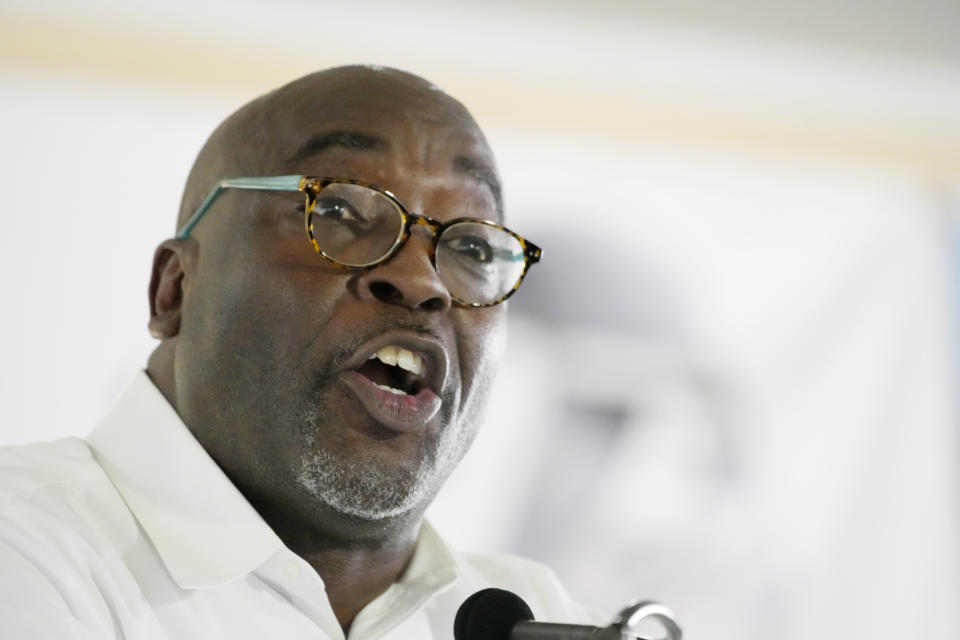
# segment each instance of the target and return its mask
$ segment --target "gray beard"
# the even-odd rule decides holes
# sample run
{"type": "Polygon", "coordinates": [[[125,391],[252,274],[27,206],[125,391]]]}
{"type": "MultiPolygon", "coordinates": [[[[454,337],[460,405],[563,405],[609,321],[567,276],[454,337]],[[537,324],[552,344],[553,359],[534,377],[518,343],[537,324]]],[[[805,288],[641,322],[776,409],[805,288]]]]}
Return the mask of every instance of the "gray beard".
{"type": "MultiPolygon", "coordinates": [[[[468,432],[455,423],[449,423],[436,444],[421,457],[413,468],[386,468],[376,460],[348,459],[327,450],[315,451],[309,446],[304,449],[312,453],[303,456],[297,479],[298,484],[309,494],[337,512],[366,520],[373,521],[401,516],[418,509],[424,510],[468,448],[470,439],[468,432]]],[[[316,414],[307,416],[307,421],[315,428],[319,426],[316,414]]]]}
{"type": "MultiPolygon", "coordinates": [[[[366,520],[375,521],[404,515],[427,506],[468,449],[476,432],[476,424],[467,423],[469,412],[458,421],[453,418],[459,395],[444,396],[441,410],[444,428],[436,441],[410,467],[386,468],[377,459],[348,458],[338,453],[335,448],[315,450],[316,435],[329,428],[322,411],[324,392],[335,385],[336,375],[343,363],[368,337],[364,337],[342,347],[331,361],[330,366],[316,376],[311,396],[312,400],[303,414],[304,455],[301,459],[296,481],[309,495],[338,512],[366,520]]],[[[395,322],[393,326],[423,331],[420,325],[395,322]]]]}

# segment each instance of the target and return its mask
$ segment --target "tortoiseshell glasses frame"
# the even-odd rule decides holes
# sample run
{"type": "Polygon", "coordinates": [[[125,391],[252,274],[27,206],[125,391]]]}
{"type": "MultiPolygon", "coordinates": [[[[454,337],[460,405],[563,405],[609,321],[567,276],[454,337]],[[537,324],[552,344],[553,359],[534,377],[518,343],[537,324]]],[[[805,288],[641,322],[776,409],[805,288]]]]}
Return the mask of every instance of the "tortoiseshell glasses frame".
{"type": "Polygon", "coordinates": [[[418,225],[428,227],[432,231],[431,264],[443,281],[443,275],[437,267],[436,259],[437,247],[440,239],[447,230],[466,223],[481,225],[485,228],[497,229],[514,238],[520,249],[520,253],[503,256],[495,249],[494,254],[507,261],[518,261],[522,257],[523,265],[511,287],[489,300],[480,301],[465,299],[452,293],[449,283],[444,283],[453,299],[463,305],[471,307],[487,307],[496,305],[508,299],[520,286],[529,268],[540,260],[542,251],[539,247],[521,236],[494,221],[480,218],[457,218],[443,222],[421,215],[411,213],[403,203],[391,192],[374,184],[352,179],[289,175],[285,176],[232,178],[220,181],[178,231],[176,236],[186,239],[220,194],[226,189],[235,189],[292,192],[303,192],[305,196],[304,223],[309,243],[320,256],[337,265],[352,270],[369,270],[388,260],[400,250],[409,238],[413,227],[418,225]],[[388,199],[402,220],[392,244],[379,256],[356,265],[331,256],[321,248],[314,234],[312,216],[319,194],[332,185],[353,185],[374,191],[388,199]]]}

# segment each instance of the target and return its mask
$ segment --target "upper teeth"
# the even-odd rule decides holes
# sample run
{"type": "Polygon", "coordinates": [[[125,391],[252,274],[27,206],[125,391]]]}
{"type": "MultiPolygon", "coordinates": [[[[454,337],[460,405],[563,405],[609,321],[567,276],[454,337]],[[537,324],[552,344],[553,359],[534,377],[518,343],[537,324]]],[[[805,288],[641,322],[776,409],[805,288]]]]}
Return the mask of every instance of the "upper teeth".
{"type": "Polygon", "coordinates": [[[392,345],[388,345],[381,348],[374,354],[369,359],[376,358],[385,364],[392,366],[398,366],[403,369],[418,375],[422,372],[423,366],[423,359],[421,356],[403,348],[399,348],[392,345]]]}

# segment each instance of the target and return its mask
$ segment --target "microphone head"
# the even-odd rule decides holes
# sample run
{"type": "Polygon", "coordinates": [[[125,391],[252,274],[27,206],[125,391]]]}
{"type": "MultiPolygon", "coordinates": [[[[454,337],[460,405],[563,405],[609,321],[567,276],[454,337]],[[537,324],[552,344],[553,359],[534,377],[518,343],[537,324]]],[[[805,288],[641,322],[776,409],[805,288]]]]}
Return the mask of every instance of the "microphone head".
{"type": "Polygon", "coordinates": [[[532,611],[522,598],[509,591],[493,588],[489,588],[477,592],[468,598],[459,608],[454,623],[454,640],[509,640],[512,629],[517,622],[534,620],[532,611]]]}

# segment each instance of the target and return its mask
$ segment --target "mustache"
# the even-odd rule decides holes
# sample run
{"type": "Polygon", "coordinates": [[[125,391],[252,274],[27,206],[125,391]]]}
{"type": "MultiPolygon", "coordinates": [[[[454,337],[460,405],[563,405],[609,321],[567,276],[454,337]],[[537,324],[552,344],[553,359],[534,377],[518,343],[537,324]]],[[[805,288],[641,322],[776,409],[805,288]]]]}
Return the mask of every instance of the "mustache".
{"type": "MultiPolygon", "coordinates": [[[[425,323],[407,319],[391,319],[385,317],[377,326],[367,329],[362,333],[342,343],[333,353],[327,364],[320,370],[316,371],[314,376],[315,388],[327,386],[342,370],[345,364],[364,344],[389,331],[399,329],[422,334],[430,337],[440,342],[445,342],[443,335],[433,327],[425,323]]],[[[322,334],[317,340],[323,340],[322,334]]]]}
{"type": "Polygon", "coordinates": [[[433,328],[425,324],[408,320],[384,321],[381,326],[370,330],[352,340],[336,351],[332,359],[332,363],[336,369],[342,368],[343,364],[356,353],[362,345],[388,331],[398,329],[426,335],[443,342],[443,336],[433,328]]]}
{"type": "MultiPolygon", "coordinates": [[[[366,329],[363,333],[343,343],[332,355],[325,366],[315,371],[306,397],[309,405],[315,411],[317,407],[321,406],[325,391],[334,386],[347,361],[352,358],[363,345],[388,331],[400,329],[428,336],[442,343],[446,342],[442,333],[428,324],[405,318],[393,318],[385,317],[375,327],[366,329]]],[[[452,388],[441,394],[443,399],[440,411],[442,424],[449,425],[453,422],[456,411],[458,392],[452,388]]],[[[316,338],[321,341],[324,337],[320,335],[316,338]]],[[[329,415],[325,419],[332,419],[329,415]]]]}

